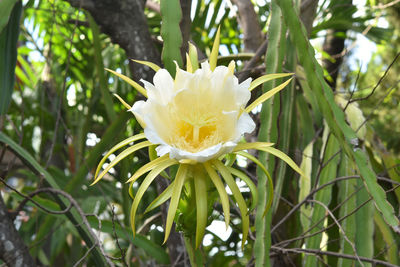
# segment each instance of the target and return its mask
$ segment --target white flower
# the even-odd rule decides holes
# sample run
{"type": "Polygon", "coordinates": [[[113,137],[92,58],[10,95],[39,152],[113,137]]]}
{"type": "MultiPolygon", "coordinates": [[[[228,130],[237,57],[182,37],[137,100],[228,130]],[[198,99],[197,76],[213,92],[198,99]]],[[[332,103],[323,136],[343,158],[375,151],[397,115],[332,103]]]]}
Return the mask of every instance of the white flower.
{"type": "Polygon", "coordinates": [[[293,75],[288,73],[262,75],[253,82],[249,79],[240,84],[233,74],[235,67],[233,60],[228,66],[217,66],[217,61],[219,42],[219,28],[208,62],[202,63],[199,70],[196,48],[189,44],[189,54],[187,54],[187,71],[177,68],[175,79],[172,78],[169,72],[150,62],[134,60],[148,66],[156,72],[152,84],[143,80],[144,87],[124,75],[108,69],[106,69],[131,85],[148,100],[138,101],[132,107],[116,94],[116,96],[127,109],[132,111],[145,132],[127,138],[111,148],[100,162],[96,170],[94,184],[98,182],[107,172],[121,160],[143,148],[150,147],[154,144],[159,145],[156,149],[158,157],[149,156],[150,162],[139,168],[127,181],[133,184],[140,177],[148,173],[134,195],[131,191],[133,200],[130,216],[132,230],[135,234],[135,215],[142,197],[154,179],[166,169],[174,165],[180,165],[169,186],[145,210],[150,211],[170,199],[165,229],[165,243],[170,233],[180,200],[186,198],[183,188],[186,182],[193,181],[190,185],[195,193],[188,197],[195,197],[196,209],[196,249],[201,245],[207,224],[209,200],[207,199],[208,185],[212,183],[219,194],[227,228],[230,220],[229,198],[223,180],[230,188],[242,216],[242,250],[246,241],[250,226],[249,212],[256,207],[258,197],[256,186],[246,174],[232,167],[223,155],[234,157],[241,155],[257,164],[268,178],[268,199],[264,215],[269,208],[273,198],[273,183],[264,165],[255,157],[244,150],[255,149],[269,153],[285,161],[296,171],[302,175],[301,169],[284,153],[272,147],[272,143],[261,142],[245,143],[238,143],[242,136],[253,131],[256,125],[248,114],[256,107],[264,102],[288,85],[293,78],[264,93],[247,106],[252,90],[268,81],[293,75]],[[252,195],[252,203],[249,209],[233,177],[241,179],[247,184],[252,195]],[[128,144],[130,146],[119,154],[100,172],[104,163],[111,154],[128,144]]]}
{"type": "Polygon", "coordinates": [[[166,69],[161,69],[155,74],[153,84],[142,80],[148,95],[147,101],[139,101],[135,103],[131,110],[142,125],[147,139],[154,144],[160,144],[156,149],[158,157],[169,153],[169,157],[178,160],[191,160],[197,162],[203,162],[227,153],[231,152],[243,135],[252,132],[255,128],[255,123],[244,109],[251,96],[249,89],[251,82],[250,78],[239,84],[238,79],[234,76],[232,67],[218,66],[212,72],[208,62],[204,62],[193,74],[177,68],[175,81],[166,69]]]}

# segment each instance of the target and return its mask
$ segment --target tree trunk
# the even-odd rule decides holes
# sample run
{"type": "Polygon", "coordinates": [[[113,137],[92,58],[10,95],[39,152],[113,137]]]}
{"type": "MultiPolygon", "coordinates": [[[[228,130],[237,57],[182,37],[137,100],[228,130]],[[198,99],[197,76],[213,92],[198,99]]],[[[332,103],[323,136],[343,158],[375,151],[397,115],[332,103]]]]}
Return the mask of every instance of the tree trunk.
{"type": "Polygon", "coordinates": [[[0,259],[4,261],[7,266],[24,267],[32,267],[36,265],[33,259],[29,253],[28,249],[21,238],[19,234],[16,230],[12,221],[7,211],[7,207],[6,207],[0,194],[0,259]]]}
{"type": "MultiPolygon", "coordinates": [[[[85,9],[90,12],[97,24],[99,25],[102,32],[110,36],[113,42],[120,45],[126,52],[128,58],[149,61],[161,65],[160,55],[154,44],[149,31],[144,11],[144,2],[139,0],[127,0],[123,1],[107,0],[67,0],[71,5],[85,9]]],[[[152,71],[148,71],[148,67],[136,63],[130,62],[131,70],[135,80],[144,79],[150,81],[153,75],[152,71]]]]}
{"type": "Polygon", "coordinates": [[[331,58],[323,60],[323,66],[328,72],[332,79],[327,79],[328,84],[330,85],[333,90],[335,90],[337,82],[338,73],[343,60],[343,55],[341,54],[344,48],[345,38],[341,37],[337,37],[337,33],[342,32],[347,32],[341,30],[329,29],[325,38],[323,46],[323,51],[327,53],[331,58]]]}

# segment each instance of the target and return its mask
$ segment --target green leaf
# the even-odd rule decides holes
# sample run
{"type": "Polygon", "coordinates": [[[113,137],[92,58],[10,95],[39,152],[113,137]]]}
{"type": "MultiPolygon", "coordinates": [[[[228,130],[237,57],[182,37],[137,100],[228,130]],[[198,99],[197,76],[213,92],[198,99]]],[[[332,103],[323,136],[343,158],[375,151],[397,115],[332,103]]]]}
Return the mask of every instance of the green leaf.
{"type": "MultiPolygon", "coordinates": [[[[17,155],[26,162],[31,169],[38,173],[40,177],[43,177],[48,184],[52,187],[56,189],[61,189],[55,180],[53,176],[44,169],[27,151],[16,143],[6,135],[2,132],[0,132],[0,142],[8,145],[15,153],[17,155]]],[[[81,220],[80,216],[75,209],[72,209],[65,214],[71,222],[77,229],[80,234],[87,245],[89,247],[93,246],[93,241],[88,230],[83,228],[81,223],[79,223],[81,220]]],[[[105,259],[101,255],[99,248],[93,248],[93,256],[97,266],[106,266],[105,259]]],[[[69,205],[68,201],[63,199],[64,198],[55,197],[55,199],[63,210],[65,208],[69,205]]]]}
{"type": "MultiPolygon", "coordinates": [[[[362,225],[362,231],[358,230],[355,233],[355,246],[357,250],[357,255],[369,258],[374,258],[374,219],[373,221],[375,206],[374,208],[373,202],[369,201],[370,197],[365,187],[356,193],[356,203],[357,207],[360,207],[355,214],[355,225],[357,226],[362,225]],[[365,204],[366,200],[368,202],[365,204]]],[[[363,183],[361,179],[357,179],[357,186],[362,187],[363,183]]],[[[371,267],[374,266],[370,263],[363,263],[365,267],[371,267]]],[[[355,266],[359,267],[362,264],[357,263],[355,266]]]]}
{"type": "Polygon", "coordinates": [[[114,143],[114,139],[118,137],[118,133],[124,127],[126,122],[130,117],[132,113],[125,112],[121,112],[118,117],[107,129],[101,138],[101,140],[96,146],[91,149],[88,155],[84,160],[85,164],[82,164],[73,177],[68,183],[65,189],[68,192],[70,192],[83,183],[87,183],[86,177],[89,169],[94,168],[97,164],[103,152],[110,147],[114,143]]]}
{"type": "Polygon", "coordinates": [[[11,15],[14,5],[16,4],[18,0],[4,0],[0,1],[0,34],[4,28],[7,24],[11,15]]]}
{"type": "Polygon", "coordinates": [[[28,85],[29,85],[31,89],[32,87],[33,89],[36,84],[37,80],[37,76],[34,72],[32,66],[25,60],[23,56],[20,55],[20,48],[18,48],[18,54],[19,54],[17,58],[19,64],[21,64],[22,68],[22,69],[27,75],[27,77],[29,81],[28,85]]]}
{"type": "Polygon", "coordinates": [[[179,167],[178,171],[175,178],[173,190],[169,208],[168,210],[166,223],[165,230],[165,236],[163,244],[164,243],[165,243],[169,236],[172,226],[173,220],[175,216],[180,198],[182,188],[186,179],[186,177],[188,169],[188,165],[186,164],[180,164],[179,167]]]}
{"type": "Polygon", "coordinates": [[[126,149],[118,155],[115,159],[110,162],[107,166],[95,179],[91,185],[93,185],[97,183],[108,171],[120,161],[136,151],[149,146],[152,144],[148,141],[143,141],[143,142],[136,144],[126,149]]]}
{"type": "MultiPolygon", "coordinates": [[[[257,209],[255,221],[256,235],[256,239],[254,244],[255,266],[259,267],[263,266],[267,267],[271,266],[269,254],[271,243],[271,237],[270,230],[272,219],[272,211],[270,210],[265,215],[265,211],[269,209],[271,195],[265,185],[269,182],[270,178],[265,172],[262,167],[258,166],[257,170],[258,182],[259,203],[257,205],[257,209]]],[[[266,74],[282,73],[282,65],[285,55],[286,33],[286,27],[279,7],[275,1],[271,1],[270,10],[270,24],[268,30],[268,47],[265,58],[266,70],[266,74]]],[[[277,140],[277,127],[272,127],[275,125],[273,120],[277,112],[273,109],[278,109],[278,105],[274,103],[276,98],[272,98],[267,102],[263,103],[260,115],[261,123],[258,138],[259,141],[266,141],[277,140]]],[[[275,159],[266,153],[263,152],[259,153],[259,161],[268,168],[275,165],[275,159]]],[[[278,80],[274,80],[263,84],[263,93],[267,92],[277,86],[278,80]]]]}
{"type": "Polygon", "coordinates": [[[141,184],[135,196],[134,195],[134,200],[132,204],[130,216],[132,230],[134,235],[135,235],[135,221],[136,211],[139,205],[141,199],[148,188],[155,178],[165,169],[177,163],[176,161],[168,158],[168,160],[159,164],[149,173],[141,184]]]}
{"type": "Polygon", "coordinates": [[[358,140],[356,134],[346,122],[344,113],[335,102],[333,93],[331,89],[324,79],[323,70],[315,58],[313,49],[307,38],[306,30],[303,26],[291,0],[276,1],[281,8],[282,14],[289,29],[292,42],[296,44],[296,48],[300,63],[304,68],[307,79],[311,88],[317,99],[319,107],[323,115],[341,147],[350,159],[354,160],[363,179],[369,193],[373,198],[379,211],[382,213],[385,220],[396,232],[400,232],[399,221],[394,213],[394,209],[386,199],[386,196],[384,191],[377,182],[376,175],[368,165],[365,153],[357,148],[356,151],[354,145],[358,140]]]}
{"type": "Polygon", "coordinates": [[[232,192],[232,193],[239,208],[242,218],[242,233],[243,235],[241,245],[242,250],[244,249],[244,245],[247,239],[248,234],[249,230],[249,218],[247,206],[245,201],[232,175],[227,167],[218,160],[214,160],[213,162],[216,168],[220,173],[232,192]]]}
{"type": "MultiPolygon", "coordinates": [[[[338,195],[338,201],[344,204],[340,208],[339,218],[342,218],[347,215],[352,211],[357,209],[356,197],[351,197],[357,187],[357,179],[350,179],[338,183],[339,188],[338,195]]],[[[344,220],[340,222],[344,231],[342,234],[342,236],[346,235],[351,244],[346,240],[342,237],[340,241],[341,252],[345,254],[353,254],[354,252],[352,245],[355,243],[355,237],[357,230],[357,228],[355,216],[349,216],[344,220]]],[[[338,176],[348,176],[354,174],[354,169],[352,168],[348,157],[341,157],[340,167],[338,171],[338,176]]],[[[353,266],[353,260],[349,259],[338,259],[338,266],[353,266]]]]}
{"type": "Polygon", "coordinates": [[[290,83],[293,78],[290,78],[290,79],[281,84],[265,93],[258,98],[245,108],[245,110],[248,114],[251,111],[260,104],[261,104],[273,96],[277,93],[282,90],[290,83]]]}
{"type": "MultiPolygon", "coordinates": [[[[329,182],[336,177],[338,164],[340,159],[338,153],[338,143],[335,137],[330,133],[330,129],[326,126],[324,130],[323,137],[323,146],[322,151],[325,151],[323,155],[323,161],[324,167],[321,171],[318,185],[315,186],[320,186],[329,182]]],[[[318,231],[323,228],[326,213],[326,209],[319,204],[314,204],[310,223],[311,228],[310,233],[314,233],[318,231]]],[[[331,200],[332,191],[332,187],[326,187],[323,189],[318,191],[315,195],[315,200],[316,200],[328,206],[331,200]]],[[[315,249],[320,249],[321,242],[322,238],[322,232],[307,239],[306,244],[306,248],[315,249]]],[[[306,257],[305,266],[312,267],[318,265],[318,258],[311,255],[306,257]]]]}
{"type": "MultiPolygon", "coordinates": [[[[311,190],[311,180],[312,166],[313,146],[314,142],[310,142],[306,147],[303,152],[302,162],[300,167],[306,176],[300,176],[299,183],[299,194],[298,198],[299,202],[303,201],[307,197],[311,190]]],[[[312,209],[311,205],[302,205],[300,208],[300,220],[304,231],[308,230],[310,223],[310,218],[312,213],[312,209]]]]}
{"type": "Polygon", "coordinates": [[[364,152],[359,149],[357,149],[354,153],[356,164],[358,165],[359,171],[361,175],[366,186],[368,192],[373,198],[376,204],[382,214],[385,221],[392,227],[395,232],[400,233],[399,222],[395,215],[392,207],[387,200],[385,192],[382,188],[377,182],[376,178],[376,174],[371,170],[368,163],[364,152]]]}
{"type": "Polygon", "coordinates": [[[251,91],[257,87],[258,86],[271,80],[285,77],[294,75],[292,74],[294,73],[272,73],[274,74],[270,74],[264,75],[251,82],[251,84],[249,88],[249,91],[251,91]]]}
{"type": "Polygon", "coordinates": [[[141,133],[130,137],[120,142],[109,150],[99,163],[94,176],[95,177],[97,176],[102,166],[109,156],[116,151],[124,146],[125,146],[129,144],[138,140],[146,138],[144,134],[145,133],[141,133]]]}
{"type": "Polygon", "coordinates": [[[383,219],[382,215],[378,212],[374,212],[374,220],[377,226],[377,230],[378,228],[382,234],[384,240],[388,247],[387,250],[386,257],[388,261],[389,262],[396,265],[399,265],[399,257],[398,253],[399,251],[398,247],[398,243],[396,240],[396,236],[388,226],[383,219]]]}
{"type": "Polygon", "coordinates": [[[209,177],[215,186],[217,190],[220,197],[220,201],[222,205],[223,210],[225,219],[225,225],[228,229],[230,218],[229,199],[227,193],[223,184],[221,180],[216,171],[212,168],[210,163],[206,161],[203,165],[209,177]]]}
{"type": "Polygon", "coordinates": [[[175,60],[179,66],[182,66],[182,59],[180,49],[182,45],[182,36],[179,24],[181,20],[182,16],[182,12],[179,0],[163,0],[160,2],[160,6],[162,17],[161,34],[163,41],[162,59],[165,67],[173,78],[175,75],[176,69],[175,60]]]}
{"type": "Polygon", "coordinates": [[[132,234],[128,234],[129,230],[125,228],[123,228],[120,224],[111,222],[112,221],[102,220],[101,223],[101,228],[99,228],[98,222],[97,218],[92,216],[88,217],[88,221],[93,228],[98,229],[102,232],[107,233],[113,236],[114,234],[113,228],[115,227],[115,232],[119,237],[128,238],[131,243],[136,246],[143,249],[148,255],[152,257],[158,262],[162,264],[169,264],[169,259],[168,255],[162,247],[149,240],[145,236],[137,234],[134,238],[132,234]]]}
{"type": "Polygon", "coordinates": [[[172,195],[173,190],[174,186],[174,182],[173,182],[159,195],[158,195],[156,199],[152,201],[146,209],[145,212],[146,213],[154,209],[162,204],[169,199],[172,195]]]}
{"type": "Polygon", "coordinates": [[[204,170],[200,168],[195,172],[194,181],[195,188],[196,208],[196,214],[197,218],[196,225],[196,249],[199,247],[203,239],[207,222],[207,183],[206,178],[204,174],[204,170]]]}
{"type": "Polygon", "coordinates": [[[113,107],[113,100],[111,95],[107,87],[107,82],[106,77],[104,73],[104,66],[103,62],[102,51],[100,41],[100,31],[98,26],[88,11],[86,14],[89,22],[90,27],[92,31],[95,65],[98,77],[99,86],[102,97],[105,107],[107,115],[109,121],[114,121],[116,118],[116,114],[113,107]]]}
{"type": "Polygon", "coordinates": [[[0,30],[1,32],[0,37],[0,115],[4,114],[7,112],[10,102],[15,80],[15,69],[17,58],[17,44],[19,33],[19,26],[22,7],[22,3],[20,0],[16,5],[14,1],[5,0],[0,2],[0,30]],[[8,24],[4,27],[4,20],[6,19],[9,10],[10,11],[8,24]],[[5,28],[1,31],[3,27],[5,28]],[[11,10],[14,5],[14,8],[11,10]]]}
{"type": "Polygon", "coordinates": [[[220,41],[220,27],[218,27],[217,33],[215,38],[211,53],[209,57],[209,63],[211,71],[214,71],[215,67],[216,69],[218,56],[220,41]]]}

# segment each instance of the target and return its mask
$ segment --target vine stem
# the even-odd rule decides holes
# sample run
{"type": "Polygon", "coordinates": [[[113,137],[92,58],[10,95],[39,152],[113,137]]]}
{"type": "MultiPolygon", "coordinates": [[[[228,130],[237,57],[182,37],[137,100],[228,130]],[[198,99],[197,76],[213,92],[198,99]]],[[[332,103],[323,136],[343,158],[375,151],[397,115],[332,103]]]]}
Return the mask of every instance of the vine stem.
{"type": "Polygon", "coordinates": [[[199,267],[204,266],[204,260],[202,251],[200,247],[196,249],[193,246],[195,238],[194,237],[184,236],[184,241],[187,252],[189,256],[190,265],[193,267],[199,267]]]}

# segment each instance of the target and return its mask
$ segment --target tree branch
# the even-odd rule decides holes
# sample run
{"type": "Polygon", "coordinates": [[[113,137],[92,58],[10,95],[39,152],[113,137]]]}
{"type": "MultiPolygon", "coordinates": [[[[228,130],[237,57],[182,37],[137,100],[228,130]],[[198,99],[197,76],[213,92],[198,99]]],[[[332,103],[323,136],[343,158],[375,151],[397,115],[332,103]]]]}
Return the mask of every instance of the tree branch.
{"type": "Polygon", "coordinates": [[[300,18],[305,27],[307,31],[308,35],[310,35],[312,29],[312,25],[316,15],[316,12],[318,4],[318,0],[303,0],[301,1],[300,14],[300,18]]]}
{"type": "MultiPolygon", "coordinates": [[[[114,259],[107,255],[104,250],[101,242],[98,236],[94,232],[91,227],[86,217],[86,215],[81,208],[76,200],[69,194],[61,190],[53,188],[41,188],[36,190],[32,192],[28,195],[23,194],[13,187],[7,184],[5,180],[0,177],[0,181],[7,187],[25,199],[20,203],[23,205],[27,203],[27,200],[30,201],[46,212],[53,214],[64,214],[68,212],[73,205],[82,219],[82,224],[84,224],[94,241],[93,247],[89,248],[90,252],[94,247],[98,247],[102,255],[105,259],[108,265],[112,267],[115,266],[110,259],[114,259]],[[32,197],[41,193],[52,193],[53,196],[60,195],[69,200],[70,206],[61,211],[52,211],[45,208],[32,199],[32,197]]],[[[0,241],[3,241],[3,233],[9,231],[6,229],[13,229],[19,238],[18,234],[14,228],[11,220],[0,195],[0,241]],[[3,228],[3,221],[6,216],[11,222],[12,227],[4,223],[5,227],[3,228]],[[5,212],[4,214],[3,209],[5,212]]],[[[5,243],[5,251],[7,252],[11,246],[7,246],[7,241],[5,242],[0,242],[0,259],[3,255],[3,250],[2,245],[5,243]]],[[[15,264],[11,264],[11,266],[26,266],[24,265],[17,265],[15,261],[15,264]]],[[[19,204],[18,210],[22,208],[19,204]]],[[[35,265],[25,265],[28,266],[37,266],[35,265]]],[[[25,245],[22,243],[23,247],[25,245]]],[[[17,255],[15,253],[14,257],[17,255]]],[[[86,256],[82,257],[85,258],[86,256]]]]}
{"type": "MultiPolygon", "coordinates": [[[[325,255],[332,256],[340,258],[350,259],[354,260],[358,260],[358,258],[362,261],[371,263],[382,266],[394,267],[398,266],[390,263],[380,260],[364,257],[359,257],[347,254],[340,253],[328,251],[324,251],[315,249],[291,248],[284,248],[273,246],[271,246],[271,250],[277,251],[278,252],[289,253],[293,253],[315,255],[325,255]]],[[[281,253],[273,253],[271,257],[277,256],[281,253]]]]}
{"type": "Polygon", "coordinates": [[[188,51],[188,41],[190,40],[191,20],[190,16],[191,10],[191,0],[180,0],[180,3],[182,11],[182,18],[180,22],[180,27],[182,35],[182,39],[181,54],[183,60],[185,63],[186,59],[185,56],[188,51]]]}
{"type": "MultiPolygon", "coordinates": [[[[138,0],[127,0],[123,1],[107,0],[67,0],[72,6],[81,7],[90,12],[97,24],[99,25],[102,32],[110,36],[113,42],[120,45],[126,52],[128,58],[150,61],[159,65],[161,64],[160,55],[151,38],[144,12],[144,5],[142,1],[138,0]]],[[[151,80],[152,76],[152,72],[148,70],[148,67],[136,63],[130,62],[130,66],[135,79],[142,78],[146,80],[151,80]]]]}
{"type": "Polygon", "coordinates": [[[261,29],[257,17],[258,17],[255,12],[253,4],[250,0],[231,0],[238,8],[238,20],[239,24],[243,31],[244,36],[243,41],[244,39],[244,50],[247,52],[255,52],[259,47],[263,41],[261,29]]]}

